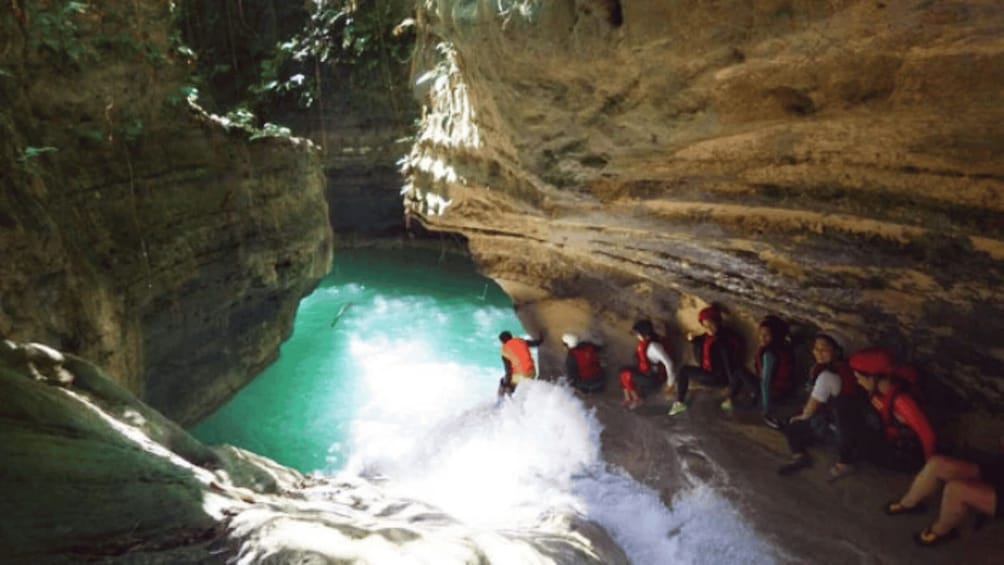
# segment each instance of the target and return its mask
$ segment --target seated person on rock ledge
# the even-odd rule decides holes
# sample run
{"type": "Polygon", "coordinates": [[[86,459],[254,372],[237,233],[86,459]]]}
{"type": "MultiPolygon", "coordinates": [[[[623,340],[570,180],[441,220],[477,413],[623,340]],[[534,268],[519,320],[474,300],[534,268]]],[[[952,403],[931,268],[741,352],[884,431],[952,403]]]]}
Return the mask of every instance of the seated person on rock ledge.
{"type": "Polygon", "coordinates": [[[723,326],[721,310],[713,305],[699,311],[698,320],[707,333],[700,336],[688,335],[688,340],[692,341],[694,357],[700,366],[687,365],[681,368],[679,376],[679,386],[684,392],[679,401],[684,402],[685,391],[692,379],[704,385],[716,387],[728,387],[720,407],[727,412],[733,410],[733,400],[744,385],[752,393],[754,405],[759,395],[755,380],[751,374],[744,368],[740,358],[742,342],[738,335],[728,327],[723,326]]]}
{"type": "Polygon", "coordinates": [[[855,400],[862,401],[863,393],[856,381],[852,369],[842,361],[842,350],[834,338],[826,334],[819,334],[813,339],[812,353],[815,363],[810,372],[811,393],[800,414],[793,416],[783,431],[792,454],[792,459],[778,469],[778,474],[787,475],[812,465],[812,461],[807,450],[811,445],[825,440],[833,435],[831,425],[835,425],[838,455],[837,463],[831,471],[831,476],[837,477],[841,464],[848,464],[852,461],[854,448],[852,436],[840,432],[849,425],[849,420],[857,415],[852,411],[855,400]]]}
{"type": "Polygon", "coordinates": [[[601,392],[605,386],[605,375],[599,359],[600,346],[588,341],[580,340],[575,334],[563,334],[562,341],[567,348],[566,363],[566,371],[570,384],[579,391],[586,393],[601,392]]]}
{"type": "Polygon", "coordinates": [[[499,339],[501,343],[501,354],[505,372],[504,376],[501,380],[498,392],[499,396],[506,394],[511,395],[521,380],[526,379],[532,379],[536,377],[535,365],[529,348],[539,346],[544,338],[543,334],[537,340],[527,340],[513,337],[509,331],[504,331],[499,334],[499,339]]]}
{"type": "Polygon", "coordinates": [[[794,387],[794,357],[791,345],[788,339],[788,324],[777,316],[767,315],[758,326],[758,336],[760,345],[755,358],[755,372],[760,381],[760,393],[762,417],[770,428],[781,429],[781,422],[771,414],[771,401],[781,401],[788,396],[794,387]]]}
{"type": "MultiPolygon", "coordinates": [[[[638,320],[631,328],[637,338],[636,354],[637,364],[635,368],[625,367],[621,370],[619,376],[623,391],[624,405],[633,410],[642,404],[644,397],[662,388],[664,384],[668,384],[668,391],[677,383],[671,360],[666,349],[666,339],[656,334],[652,322],[648,320],[638,320]]],[[[686,391],[685,385],[682,390],[678,390],[679,399],[671,409],[672,415],[681,412],[686,408],[682,401],[686,391]]]]}
{"type": "MultiPolygon", "coordinates": [[[[914,479],[908,491],[900,498],[889,502],[884,509],[887,515],[923,513],[926,509],[924,500],[934,494],[944,481],[940,510],[937,519],[930,525],[914,535],[914,542],[925,547],[933,547],[955,539],[959,533],[957,528],[970,510],[978,513],[978,529],[985,517],[1004,517],[1004,456],[998,455],[978,463],[941,455],[932,456],[914,479]]],[[[1004,437],[1000,437],[1000,447],[1004,451],[1004,437]]]]}
{"type": "Polygon", "coordinates": [[[920,409],[912,392],[912,385],[903,376],[915,379],[916,373],[904,367],[895,367],[890,351],[880,347],[871,347],[859,351],[852,355],[849,361],[858,383],[868,394],[870,409],[864,409],[862,417],[853,421],[855,425],[850,433],[854,437],[864,458],[880,466],[903,472],[917,472],[935,453],[935,435],[924,412],[920,409]]]}

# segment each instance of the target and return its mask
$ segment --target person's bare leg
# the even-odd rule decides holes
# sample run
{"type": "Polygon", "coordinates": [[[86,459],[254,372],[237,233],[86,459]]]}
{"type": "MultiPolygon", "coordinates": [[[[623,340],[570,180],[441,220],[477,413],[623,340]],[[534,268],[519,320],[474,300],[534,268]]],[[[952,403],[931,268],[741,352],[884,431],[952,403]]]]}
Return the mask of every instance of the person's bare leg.
{"type": "Polygon", "coordinates": [[[979,480],[964,479],[947,481],[943,494],[938,518],[930,528],[934,534],[943,535],[959,525],[966,515],[969,508],[986,514],[993,515],[996,503],[996,496],[995,489],[990,485],[979,480]]]}
{"type": "Polygon", "coordinates": [[[909,489],[900,500],[900,505],[907,508],[912,508],[936,491],[942,481],[947,481],[963,479],[979,479],[979,468],[976,464],[946,456],[936,455],[931,458],[916,476],[909,489]]]}

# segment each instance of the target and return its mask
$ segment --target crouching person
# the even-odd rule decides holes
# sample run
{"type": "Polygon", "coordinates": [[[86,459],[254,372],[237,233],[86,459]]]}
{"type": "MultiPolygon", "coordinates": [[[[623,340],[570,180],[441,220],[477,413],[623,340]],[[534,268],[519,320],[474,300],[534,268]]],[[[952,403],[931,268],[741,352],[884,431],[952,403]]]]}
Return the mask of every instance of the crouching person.
{"type": "Polygon", "coordinates": [[[567,350],[566,361],[566,371],[570,384],[579,391],[586,393],[593,393],[602,391],[605,386],[605,375],[599,357],[600,346],[585,340],[581,341],[575,334],[564,334],[561,339],[567,350]]]}
{"type": "Polygon", "coordinates": [[[900,375],[910,373],[915,380],[915,373],[896,366],[889,351],[880,347],[872,347],[853,353],[849,362],[854,371],[858,384],[867,392],[871,410],[866,409],[860,426],[856,431],[863,456],[876,465],[902,472],[916,472],[934,455],[936,439],[932,428],[925,414],[918,404],[912,391],[913,385],[900,375]]]}
{"type": "Polygon", "coordinates": [[[812,353],[815,363],[810,372],[810,380],[813,384],[811,393],[800,414],[794,416],[783,430],[792,454],[792,459],[777,470],[779,474],[788,475],[813,464],[807,449],[812,445],[836,436],[838,452],[837,464],[830,471],[830,477],[836,480],[854,458],[854,436],[844,431],[852,427],[852,420],[859,417],[854,404],[863,402],[863,392],[857,384],[852,370],[841,358],[841,349],[836,341],[828,334],[819,334],[813,340],[812,353]]]}
{"type": "MultiPolygon", "coordinates": [[[[665,346],[666,339],[656,333],[650,320],[639,320],[631,327],[638,340],[635,351],[637,363],[636,367],[626,367],[621,370],[619,375],[624,397],[624,405],[633,410],[642,404],[644,397],[667,386],[670,391],[677,383],[672,363],[665,346]]],[[[686,407],[684,402],[686,391],[686,382],[681,382],[677,392],[677,401],[670,407],[670,414],[674,415],[684,411],[686,407]]]]}
{"type": "MultiPolygon", "coordinates": [[[[699,322],[705,330],[704,334],[697,336],[687,336],[691,341],[697,366],[684,366],[680,371],[680,387],[685,391],[690,381],[694,380],[705,386],[725,388],[721,404],[722,411],[731,412],[733,408],[733,401],[742,388],[746,388],[753,398],[754,404],[759,402],[759,387],[754,376],[745,369],[741,361],[742,339],[730,328],[723,325],[722,312],[715,306],[709,306],[700,311],[698,317],[699,322]]],[[[684,403],[685,398],[681,396],[679,400],[684,403]]]]}
{"type": "MultiPolygon", "coordinates": [[[[940,455],[932,456],[914,479],[908,491],[901,497],[887,503],[884,510],[890,516],[926,512],[925,499],[934,495],[942,484],[941,504],[936,520],[913,537],[919,546],[933,547],[955,539],[959,533],[957,527],[970,512],[977,513],[977,522],[980,526],[986,517],[1004,518],[1004,457],[999,455],[976,462],[940,455]]],[[[1000,443],[1004,450],[1004,436],[1000,443]]]]}

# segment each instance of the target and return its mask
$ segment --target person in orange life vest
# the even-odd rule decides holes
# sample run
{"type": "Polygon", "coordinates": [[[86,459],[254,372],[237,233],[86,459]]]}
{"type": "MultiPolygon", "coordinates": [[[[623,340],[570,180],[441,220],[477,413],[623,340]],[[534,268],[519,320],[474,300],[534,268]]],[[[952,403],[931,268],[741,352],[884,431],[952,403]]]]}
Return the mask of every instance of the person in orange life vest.
{"type": "MultiPolygon", "coordinates": [[[[643,397],[667,385],[669,390],[677,383],[671,360],[664,344],[664,339],[655,332],[651,320],[639,320],[631,327],[638,341],[635,352],[637,363],[635,368],[623,367],[619,375],[624,397],[624,405],[633,410],[643,403],[643,397]]],[[[681,403],[674,403],[674,407],[678,404],[677,413],[682,412],[686,407],[681,403]]]]}
{"type": "MultiPolygon", "coordinates": [[[[849,363],[854,371],[857,382],[867,392],[867,398],[860,406],[857,417],[848,432],[854,439],[864,458],[878,465],[899,471],[915,472],[935,453],[935,435],[925,415],[916,403],[915,399],[896,378],[897,370],[890,352],[883,347],[871,347],[860,350],[851,356],[849,363]]],[[[852,470],[848,464],[840,462],[831,470],[835,474],[844,474],[852,470]]]]}
{"type": "Polygon", "coordinates": [[[566,371],[570,384],[576,389],[585,393],[600,392],[605,388],[605,375],[599,359],[600,346],[588,341],[580,341],[578,336],[569,333],[562,336],[562,342],[567,347],[566,366],[566,371]]]}
{"type": "Polygon", "coordinates": [[[794,357],[791,345],[788,341],[788,324],[775,315],[767,315],[758,326],[758,337],[760,345],[755,358],[755,374],[760,380],[760,393],[762,417],[770,428],[781,429],[781,422],[770,414],[771,402],[782,399],[791,393],[794,383],[794,357]]]}
{"type": "Polygon", "coordinates": [[[512,394],[521,380],[526,379],[532,379],[536,377],[536,370],[532,355],[529,348],[538,346],[542,343],[543,335],[535,340],[529,340],[513,337],[509,331],[504,331],[499,334],[499,339],[501,343],[501,355],[506,375],[500,380],[499,394],[512,394]]]}
{"type": "MultiPolygon", "coordinates": [[[[838,462],[851,462],[854,454],[854,437],[845,431],[858,416],[854,402],[863,399],[863,390],[858,386],[852,370],[842,359],[842,349],[832,336],[818,333],[812,341],[812,353],[815,363],[810,372],[811,393],[800,413],[791,418],[787,426],[783,428],[792,456],[790,461],[778,468],[778,474],[787,475],[812,465],[812,461],[807,449],[814,444],[833,439],[837,440],[838,462]],[[834,439],[831,425],[836,428],[836,434],[834,439]]],[[[831,478],[839,478],[831,474],[831,478]]]]}
{"type": "MultiPolygon", "coordinates": [[[[988,457],[984,455],[972,461],[941,455],[932,456],[914,479],[908,491],[901,497],[886,504],[885,513],[891,516],[920,513],[926,510],[924,500],[936,493],[942,481],[944,485],[939,513],[935,522],[914,535],[914,540],[919,546],[930,547],[939,545],[958,537],[957,527],[971,510],[981,514],[978,518],[981,524],[985,516],[1004,518],[1004,458],[1000,454],[988,457]]],[[[1000,448],[1004,451],[1004,437],[1000,437],[1000,448]]]]}
{"type": "Polygon", "coordinates": [[[722,410],[731,411],[733,407],[733,400],[744,385],[751,393],[755,402],[759,395],[758,387],[752,374],[744,368],[740,358],[742,342],[738,335],[729,328],[723,325],[721,311],[713,305],[699,311],[698,319],[706,333],[700,336],[687,336],[693,346],[694,357],[700,366],[684,366],[680,371],[678,388],[680,402],[685,402],[686,391],[691,380],[695,380],[707,386],[728,387],[721,405],[722,410]]]}

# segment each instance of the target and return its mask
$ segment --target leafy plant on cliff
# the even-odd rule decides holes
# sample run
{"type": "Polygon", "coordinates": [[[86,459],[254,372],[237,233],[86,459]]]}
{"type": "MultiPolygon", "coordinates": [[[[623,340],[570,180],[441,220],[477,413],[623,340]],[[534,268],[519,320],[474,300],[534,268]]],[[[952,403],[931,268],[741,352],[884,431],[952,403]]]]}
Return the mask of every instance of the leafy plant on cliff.
{"type": "Polygon", "coordinates": [[[78,66],[85,57],[90,57],[94,55],[93,49],[83,42],[78,24],[80,19],[88,10],[88,3],[76,1],[32,2],[25,6],[26,21],[30,23],[29,46],[45,51],[56,59],[57,63],[78,66]]]}
{"type": "Polygon", "coordinates": [[[339,104],[339,111],[371,111],[376,103],[388,106],[396,116],[411,94],[398,86],[412,48],[412,37],[395,33],[395,27],[411,4],[402,0],[374,0],[367,2],[352,0],[312,0],[308,2],[284,3],[273,0],[226,0],[216,3],[182,0],[178,3],[181,40],[197,53],[198,83],[204,87],[201,101],[209,111],[226,115],[230,108],[244,107],[257,116],[280,119],[308,108],[315,109],[321,127],[335,113],[330,107],[339,104]],[[345,104],[358,104],[360,108],[343,108],[345,104]],[[352,93],[361,92],[357,102],[352,93]]]}
{"type": "Polygon", "coordinates": [[[44,154],[49,153],[57,152],[58,148],[51,146],[42,146],[38,147],[32,146],[26,146],[19,154],[16,160],[24,172],[36,176],[41,176],[44,171],[40,165],[36,162],[37,158],[44,154]]]}

